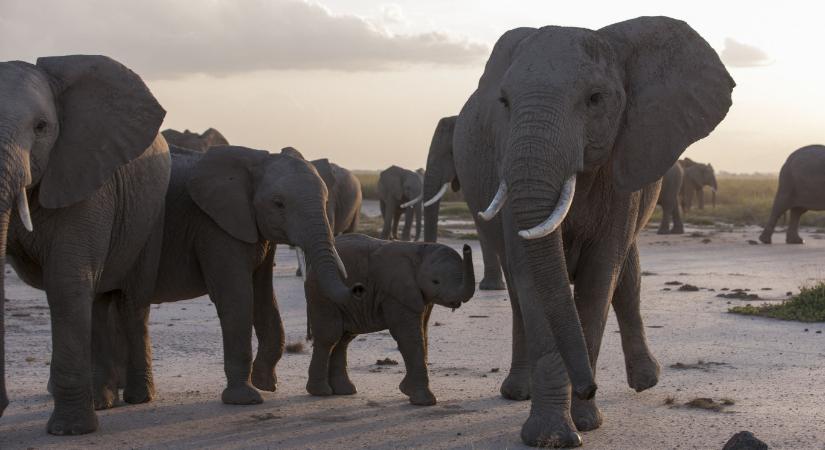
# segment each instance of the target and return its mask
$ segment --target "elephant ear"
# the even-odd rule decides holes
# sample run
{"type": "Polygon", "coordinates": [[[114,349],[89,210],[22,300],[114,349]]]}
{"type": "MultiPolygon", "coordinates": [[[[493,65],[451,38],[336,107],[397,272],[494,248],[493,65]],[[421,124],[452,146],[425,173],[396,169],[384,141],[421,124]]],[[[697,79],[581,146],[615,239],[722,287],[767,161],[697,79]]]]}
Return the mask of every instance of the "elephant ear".
{"type": "Polygon", "coordinates": [[[456,171],[453,153],[453,137],[457,116],[440,118],[432,139],[427,161],[427,167],[426,174],[435,177],[439,188],[445,183],[451,183],[452,190],[455,192],[460,190],[460,184],[456,175],[456,171]]]}
{"type": "Polygon", "coordinates": [[[640,17],[603,28],[599,32],[611,42],[625,71],[624,81],[627,98],[624,122],[616,141],[613,153],[613,170],[615,187],[623,192],[636,191],[662,177],[689,145],[708,135],[723,120],[731,105],[731,93],[735,84],[716,53],[705,40],[684,22],[665,17],[640,17]]]}
{"type": "Polygon", "coordinates": [[[326,185],[327,189],[331,197],[331,194],[335,187],[337,181],[333,173],[332,168],[328,159],[327,158],[315,160],[311,162],[316,169],[322,179],[326,185]]]}
{"type": "Polygon", "coordinates": [[[295,158],[303,160],[305,160],[305,158],[300,151],[299,151],[293,147],[289,146],[290,147],[285,147],[281,149],[281,154],[282,154],[295,158]]]}
{"type": "Polygon", "coordinates": [[[415,257],[401,253],[397,246],[387,243],[375,250],[370,257],[369,273],[376,274],[374,281],[381,294],[390,298],[417,314],[423,313],[426,305],[416,280],[417,268],[415,257]]]}
{"type": "Polygon", "coordinates": [[[217,146],[209,149],[195,166],[187,183],[187,189],[194,202],[225,231],[238,240],[249,243],[257,243],[259,236],[252,202],[254,193],[254,182],[252,171],[266,163],[269,152],[234,146],[217,146]]]}
{"type": "Polygon", "coordinates": [[[213,128],[208,128],[201,136],[207,144],[207,147],[225,145],[229,145],[227,140],[220,132],[213,128]]]}
{"type": "Polygon", "coordinates": [[[46,208],[66,207],[89,197],[111,178],[117,169],[142,155],[157,137],[165,112],[138,75],[119,63],[105,56],[76,55],[38,58],[36,66],[51,78],[59,115],[60,130],[40,184],[39,201],[46,208]]]}

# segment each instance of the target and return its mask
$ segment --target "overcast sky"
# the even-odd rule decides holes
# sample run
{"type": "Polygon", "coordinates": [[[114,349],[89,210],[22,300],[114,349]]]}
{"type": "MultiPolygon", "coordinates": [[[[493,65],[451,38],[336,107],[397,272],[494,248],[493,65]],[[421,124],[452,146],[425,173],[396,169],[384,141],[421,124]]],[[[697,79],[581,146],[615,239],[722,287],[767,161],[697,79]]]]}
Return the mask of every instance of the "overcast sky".
{"type": "Polygon", "coordinates": [[[164,127],[200,131],[211,126],[220,130],[231,143],[276,151],[290,144],[311,158],[326,157],[354,169],[380,169],[394,163],[411,168],[423,167],[434,127],[439,117],[456,114],[475,87],[493,43],[503,32],[518,26],[562,25],[595,28],[642,15],[666,15],[687,21],[719,52],[738,85],[734,92],[734,105],[725,120],[710,137],[692,146],[685,155],[730,172],[777,172],[787,155],[799,146],[825,142],[825,103],[822,13],[816,2],[787,1],[775,2],[678,1],[564,2],[541,0],[504,2],[492,0],[193,0],[0,0],[0,60],[35,60],[38,56],[78,53],[107,54],[141,74],[168,112],[164,127]]]}

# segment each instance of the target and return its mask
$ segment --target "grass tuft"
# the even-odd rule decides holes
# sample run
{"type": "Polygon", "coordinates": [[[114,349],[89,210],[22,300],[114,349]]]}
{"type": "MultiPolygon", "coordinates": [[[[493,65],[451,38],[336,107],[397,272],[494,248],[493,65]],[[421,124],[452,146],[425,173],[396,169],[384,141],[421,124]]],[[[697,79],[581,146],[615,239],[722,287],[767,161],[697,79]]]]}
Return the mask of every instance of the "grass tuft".
{"type": "Polygon", "coordinates": [[[288,353],[292,354],[296,354],[303,353],[305,348],[304,343],[299,341],[297,342],[290,343],[285,346],[285,351],[288,353]]]}
{"type": "Polygon", "coordinates": [[[779,304],[765,304],[757,306],[748,305],[729,308],[727,312],[737,314],[766,317],[784,320],[806,322],[825,322],[825,281],[810,286],[801,288],[798,294],[779,304]]]}

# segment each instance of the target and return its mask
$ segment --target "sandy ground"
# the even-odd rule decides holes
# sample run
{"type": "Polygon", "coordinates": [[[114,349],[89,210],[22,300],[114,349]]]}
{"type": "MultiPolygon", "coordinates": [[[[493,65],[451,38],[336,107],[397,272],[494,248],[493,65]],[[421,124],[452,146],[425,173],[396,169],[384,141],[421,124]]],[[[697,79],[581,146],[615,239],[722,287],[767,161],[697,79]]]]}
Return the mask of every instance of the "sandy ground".
{"type": "MultiPolygon", "coordinates": [[[[220,331],[213,305],[205,298],[153,307],[151,323],[158,397],[151,403],[99,412],[100,432],[80,437],[53,437],[44,430],[53,403],[45,390],[51,349],[48,313],[43,292],[26,287],[13,274],[7,275],[7,379],[11,403],[0,423],[0,448],[401,448],[522,448],[518,432],[529,411],[529,402],[504,401],[497,393],[509,365],[511,316],[506,292],[481,292],[455,313],[437,306],[431,320],[430,359],[431,387],[440,402],[434,407],[413,407],[397,389],[404,366],[376,367],[375,360],[387,357],[403,361],[387,332],[361,336],[350,346],[351,375],[360,393],[348,397],[322,398],[309,396],[304,389],[310,353],[285,354],[278,367],[278,393],[264,393],[265,403],[255,406],[228,406],[218,400],[224,383],[220,331]]],[[[584,434],[585,448],[720,448],[735,431],[750,430],[774,448],[825,448],[825,323],[803,324],[726,314],[727,307],[743,302],[715,297],[724,288],[747,288],[765,298],[780,299],[803,284],[825,278],[825,242],[806,230],[806,246],[751,245],[759,230],[750,228],[717,232],[712,229],[690,230],[703,236],[658,236],[648,230],[641,239],[642,269],[654,273],[643,277],[643,311],[651,346],[663,367],[659,386],[639,394],[627,388],[617,326],[611,313],[598,366],[599,402],[606,419],[601,429],[584,434]],[[736,403],[721,413],[680,406],[694,397],[731,398],[736,403]],[[665,291],[667,281],[687,282],[704,288],[696,292],[665,291]],[[713,363],[697,369],[675,369],[671,364],[699,362],[713,363]],[[675,397],[675,405],[665,405],[667,397],[675,397]]],[[[287,248],[279,248],[274,282],[290,342],[301,341],[305,331],[305,305],[300,279],[294,277],[295,257],[287,248]]],[[[478,243],[472,241],[477,273],[481,273],[481,256],[478,243]]],[[[785,242],[778,233],[773,241],[785,242]]]]}

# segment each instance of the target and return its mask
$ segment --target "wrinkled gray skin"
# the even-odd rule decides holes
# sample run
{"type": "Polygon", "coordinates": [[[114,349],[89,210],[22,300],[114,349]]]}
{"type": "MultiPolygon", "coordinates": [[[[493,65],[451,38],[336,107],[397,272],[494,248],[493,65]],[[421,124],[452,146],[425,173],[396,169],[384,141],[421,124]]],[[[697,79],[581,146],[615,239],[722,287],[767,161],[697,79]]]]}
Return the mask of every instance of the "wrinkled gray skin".
{"type": "Polygon", "coordinates": [[[777,221],[786,211],[790,210],[790,217],[786,233],[786,244],[803,244],[804,240],[799,235],[799,222],[802,214],[810,210],[825,210],[825,146],[819,145],[810,145],[794,151],[787,159],[780,171],[779,182],[770,217],[759,239],[763,243],[770,244],[777,221]]]}
{"type": "MultiPolygon", "coordinates": [[[[135,307],[124,319],[130,364],[124,400],[129,403],[149,402],[154,394],[151,365],[151,349],[147,328],[150,303],[163,303],[188,299],[208,294],[215,305],[221,322],[224,348],[224,367],[228,382],[221,399],[228,404],[255,404],[263,401],[254,386],[267,392],[276,390],[275,365],[283,353],[284,333],[272,286],[273,259],[276,244],[294,244],[304,250],[311,271],[318,281],[318,289],[328,301],[341,305],[351,300],[351,290],[343,283],[334,254],[333,239],[325,212],[327,191],[316,170],[308,162],[290,157],[236,146],[217,146],[204,153],[173,147],[171,180],[166,198],[166,216],[163,226],[163,249],[158,262],[142,271],[158,274],[155,290],[151,295],[123,299],[135,307]],[[257,356],[253,364],[251,341],[253,324],[259,341],[257,356]]],[[[102,333],[96,340],[97,372],[102,375],[95,378],[95,402],[97,408],[111,408],[117,399],[114,353],[102,333]]],[[[96,330],[112,326],[104,319],[95,323],[96,330]]]]}
{"type": "Polygon", "coordinates": [[[657,234],[684,234],[684,228],[682,218],[682,208],[680,204],[680,192],[685,175],[684,170],[679,161],[668,170],[663,178],[660,192],[657,204],[661,205],[663,210],[662,219],[657,234]],[[669,227],[672,219],[673,227],[669,227]]]}
{"type": "MultiPolygon", "coordinates": [[[[50,308],[53,347],[51,365],[54,409],[47,425],[48,433],[62,435],[95,432],[99,424],[93,408],[91,352],[93,303],[97,305],[123,292],[138,293],[153,286],[154,278],[150,275],[137,282],[131,267],[152,263],[160,253],[160,240],[150,238],[163,213],[163,201],[169,177],[170,163],[167,145],[159,131],[165,112],[138,75],[108,57],[78,55],[39,58],[35,66],[22,62],[0,62],[0,233],[0,267],[4,267],[4,254],[22,280],[33,287],[45,290],[50,308]],[[27,232],[18,216],[23,194],[27,195],[34,232],[27,232]]],[[[5,384],[4,326],[0,306],[0,415],[8,403],[5,384]]]]}
{"type": "Polygon", "coordinates": [[[504,33],[494,48],[477,88],[465,104],[456,122],[453,153],[464,197],[473,215],[487,208],[502,180],[510,188],[501,212],[490,221],[475,220],[480,232],[489,236],[502,263],[513,310],[513,358],[509,374],[500,391],[510,399],[533,399],[529,418],[522,427],[521,438],[526,444],[563,447],[581,445],[580,432],[598,427],[603,419],[593,399],[596,389],[594,369],[611,300],[619,322],[629,384],[638,391],[657,384],[659,367],[647,346],[639,308],[640,273],[636,238],[654,209],[662,177],[688,145],[708,135],[727,113],[734,84],[714,50],[684,22],[662,17],[643,17],[612,25],[597,31],[567,27],[520,28],[504,33]],[[544,223],[557,206],[566,180],[576,174],[577,182],[571,208],[560,228],[538,239],[526,239],[517,233],[544,223]]]}
{"type": "Polygon", "coordinates": [[[194,133],[187,129],[182,132],[172,129],[165,129],[162,133],[168,144],[184,148],[203,152],[212,146],[229,145],[227,140],[217,129],[210,128],[200,134],[194,133]]]}
{"type": "MultiPolygon", "coordinates": [[[[427,160],[426,174],[424,180],[424,192],[423,201],[425,202],[435,197],[444,184],[449,183],[454,193],[460,189],[460,183],[457,177],[453,155],[453,138],[456,116],[440,118],[433,136],[427,160]]],[[[487,237],[479,234],[479,238],[484,264],[484,276],[479,285],[479,290],[505,290],[505,286],[499,260],[487,237]]],[[[439,200],[428,206],[424,206],[424,241],[429,242],[436,242],[438,235],[438,222],[439,210],[441,201],[439,200]]]]}
{"type": "Polygon", "coordinates": [[[710,187],[712,192],[712,204],[715,208],[716,192],[718,188],[715,172],[711,164],[705,164],[693,161],[689,157],[678,162],[684,169],[684,177],[680,193],[682,206],[686,212],[691,209],[694,195],[698,198],[698,209],[704,209],[704,186],[710,187]]]}
{"type": "Polygon", "coordinates": [[[401,240],[409,241],[411,232],[413,214],[415,218],[416,230],[414,240],[418,242],[421,232],[422,204],[423,172],[419,170],[415,172],[393,165],[380,173],[377,189],[380,203],[380,209],[383,219],[383,228],[381,234],[381,239],[398,239],[398,226],[402,213],[405,217],[401,240]],[[401,205],[414,199],[420,199],[417,203],[406,208],[401,208],[401,205]]]}
{"type": "Polygon", "coordinates": [[[437,399],[430,390],[427,369],[427,326],[433,303],[456,309],[472,297],[475,287],[471,249],[465,244],[462,258],[454,249],[442,244],[383,241],[359,234],[350,234],[336,238],[336,246],[348,271],[347,285],[360,283],[366,288],[362,298],[342,306],[335,305],[323,297],[313,273],[308,276],[305,286],[308,308],[308,319],[316,333],[314,337],[313,352],[306,389],[311,395],[350,395],[357,392],[347,373],[347,346],[357,335],[389,329],[404,359],[407,372],[399,387],[413,405],[434,405],[437,399]]]}

